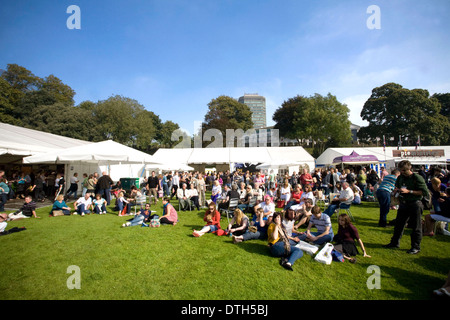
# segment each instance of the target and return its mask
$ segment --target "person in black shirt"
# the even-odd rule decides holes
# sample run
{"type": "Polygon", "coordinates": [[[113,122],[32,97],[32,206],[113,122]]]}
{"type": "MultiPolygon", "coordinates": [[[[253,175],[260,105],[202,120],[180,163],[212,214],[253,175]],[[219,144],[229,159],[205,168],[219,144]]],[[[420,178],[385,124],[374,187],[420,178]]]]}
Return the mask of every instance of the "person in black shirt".
{"type": "Polygon", "coordinates": [[[150,196],[150,197],[154,198],[151,200],[156,204],[158,201],[158,192],[159,180],[155,173],[155,171],[152,171],[152,173],[151,177],[148,178],[147,185],[147,190],[149,190],[150,196]]]}

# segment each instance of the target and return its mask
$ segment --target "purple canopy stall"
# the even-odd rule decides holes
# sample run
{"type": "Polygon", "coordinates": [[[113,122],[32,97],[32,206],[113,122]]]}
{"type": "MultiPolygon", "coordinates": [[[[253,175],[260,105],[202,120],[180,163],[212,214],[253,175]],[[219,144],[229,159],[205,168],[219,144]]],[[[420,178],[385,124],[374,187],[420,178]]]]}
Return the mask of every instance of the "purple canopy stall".
{"type": "Polygon", "coordinates": [[[378,163],[379,161],[377,157],[373,155],[360,155],[354,151],[350,154],[351,155],[337,157],[333,159],[333,164],[365,164],[378,163]]]}

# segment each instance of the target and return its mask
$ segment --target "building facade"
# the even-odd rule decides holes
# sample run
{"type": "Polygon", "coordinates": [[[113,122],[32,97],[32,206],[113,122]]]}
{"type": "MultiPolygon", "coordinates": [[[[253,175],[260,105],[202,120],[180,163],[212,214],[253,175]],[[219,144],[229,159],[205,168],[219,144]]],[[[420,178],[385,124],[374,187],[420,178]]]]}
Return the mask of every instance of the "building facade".
{"type": "Polygon", "coordinates": [[[245,94],[238,99],[239,102],[244,104],[248,106],[252,112],[252,120],[255,128],[261,128],[266,127],[266,101],[265,97],[259,95],[257,93],[253,94],[245,94]]]}

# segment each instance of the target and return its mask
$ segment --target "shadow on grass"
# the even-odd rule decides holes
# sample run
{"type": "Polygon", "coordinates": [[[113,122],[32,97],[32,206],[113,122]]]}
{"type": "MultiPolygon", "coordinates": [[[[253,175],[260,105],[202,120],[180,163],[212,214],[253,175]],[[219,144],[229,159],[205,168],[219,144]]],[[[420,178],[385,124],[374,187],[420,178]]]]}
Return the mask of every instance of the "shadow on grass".
{"type": "MultiPolygon", "coordinates": [[[[406,300],[423,300],[433,298],[432,291],[442,286],[445,281],[448,271],[441,276],[443,277],[437,277],[395,267],[384,265],[378,265],[381,274],[380,287],[381,290],[393,299],[406,300]],[[416,281],[411,281],[411,279],[416,279],[416,281]]],[[[367,268],[371,265],[369,264],[360,264],[367,268]]]]}
{"type": "Polygon", "coordinates": [[[250,240],[248,241],[244,241],[236,244],[231,241],[229,242],[225,242],[225,244],[234,246],[253,254],[260,254],[264,256],[266,256],[270,255],[269,246],[268,248],[267,241],[259,240],[250,240]]]}

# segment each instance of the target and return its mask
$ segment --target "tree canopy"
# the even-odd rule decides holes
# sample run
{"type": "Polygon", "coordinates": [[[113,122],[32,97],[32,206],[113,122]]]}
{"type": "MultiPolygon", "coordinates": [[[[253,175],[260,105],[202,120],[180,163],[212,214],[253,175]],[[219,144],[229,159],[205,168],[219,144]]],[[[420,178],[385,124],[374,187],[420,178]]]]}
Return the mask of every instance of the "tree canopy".
{"type": "Polygon", "coordinates": [[[42,79],[27,69],[16,64],[8,64],[7,70],[2,73],[0,79],[0,121],[7,123],[83,140],[92,141],[99,141],[110,139],[146,152],[152,152],[161,146],[171,146],[171,132],[179,128],[177,124],[171,121],[162,122],[158,115],[148,110],[136,100],[118,95],[114,95],[105,100],[96,102],[83,101],[76,107],[74,101],[75,91],[69,86],[52,74],[42,79]]]}
{"type": "Polygon", "coordinates": [[[252,116],[252,112],[248,106],[239,102],[235,99],[228,96],[223,95],[211,100],[208,104],[208,110],[205,116],[204,121],[202,124],[202,134],[204,145],[208,145],[209,136],[208,133],[212,133],[212,135],[215,139],[213,145],[219,147],[224,147],[226,142],[226,130],[232,130],[241,129],[245,132],[253,127],[252,116]],[[217,134],[220,132],[222,141],[218,141],[220,140],[217,134]]]}
{"type": "Polygon", "coordinates": [[[419,135],[421,143],[429,145],[439,145],[448,141],[450,124],[448,116],[441,113],[442,108],[439,100],[435,97],[430,97],[429,91],[422,89],[407,89],[396,83],[388,83],[380,87],[374,88],[371,95],[364,105],[361,114],[362,119],[368,121],[369,125],[360,129],[358,136],[363,140],[373,140],[379,138],[384,135],[387,141],[393,141],[394,145],[398,145],[399,139],[402,139],[402,145],[406,144],[410,141],[415,144],[419,135]]]}
{"type": "Polygon", "coordinates": [[[275,112],[273,116],[275,123],[274,128],[279,130],[280,136],[293,139],[297,139],[300,142],[305,139],[312,140],[314,144],[314,155],[318,157],[327,147],[347,145],[351,142],[351,132],[350,127],[351,123],[348,118],[349,110],[347,106],[339,102],[336,97],[329,93],[327,96],[316,94],[310,97],[306,97],[298,95],[285,101],[275,112]]]}

